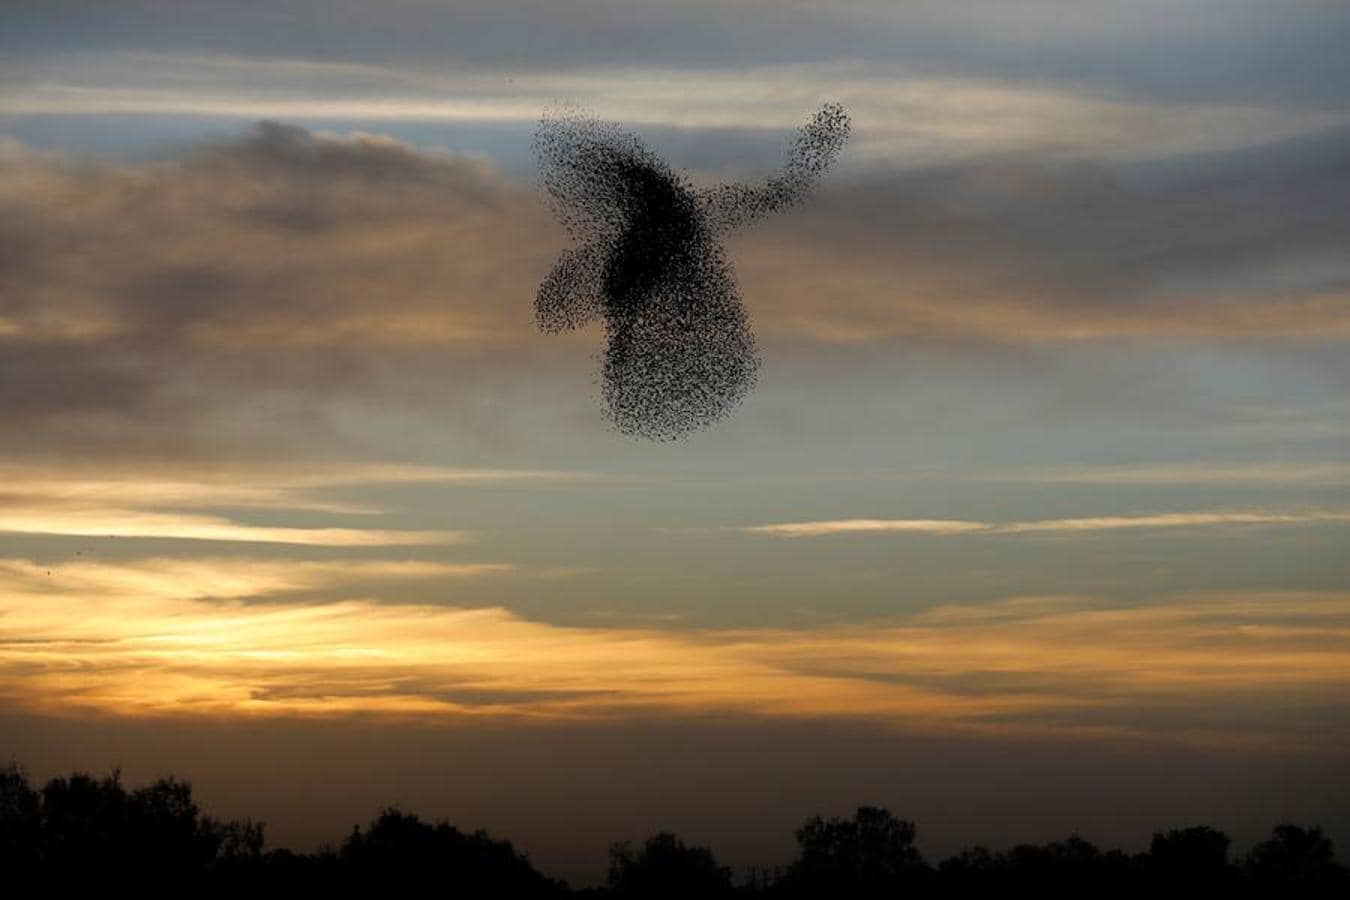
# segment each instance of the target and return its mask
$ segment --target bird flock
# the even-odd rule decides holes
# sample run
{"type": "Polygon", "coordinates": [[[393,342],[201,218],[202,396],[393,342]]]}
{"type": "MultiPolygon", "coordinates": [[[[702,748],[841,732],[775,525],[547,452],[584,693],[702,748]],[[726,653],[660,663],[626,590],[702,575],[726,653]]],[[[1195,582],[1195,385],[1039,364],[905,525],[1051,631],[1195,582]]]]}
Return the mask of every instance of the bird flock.
{"type": "Polygon", "coordinates": [[[601,368],[601,393],[609,419],[624,435],[670,441],[711,425],[736,407],[756,383],[760,361],[756,342],[721,239],[752,221],[800,203],[841,152],[850,132],[850,120],[842,105],[826,104],[795,135],[785,168],[759,185],[732,183],[699,189],[654,154],[639,138],[617,125],[568,108],[547,111],[533,140],[543,188],[574,245],[563,252],[538,289],[535,320],[545,333],[562,333],[602,318],[607,340],[601,368]]]}

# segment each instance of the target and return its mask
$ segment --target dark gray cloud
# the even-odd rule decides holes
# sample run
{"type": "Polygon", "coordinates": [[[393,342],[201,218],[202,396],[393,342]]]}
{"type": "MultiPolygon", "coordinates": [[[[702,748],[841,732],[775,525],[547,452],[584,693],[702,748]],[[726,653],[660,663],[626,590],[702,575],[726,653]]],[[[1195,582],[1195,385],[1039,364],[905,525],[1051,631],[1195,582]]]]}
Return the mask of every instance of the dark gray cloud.
{"type": "Polygon", "coordinates": [[[1350,306],[1350,268],[1343,256],[1350,234],[1350,159],[1344,131],[1260,148],[1134,167],[1012,158],[863,176],[825,192],[816,208],[795,219],[769,223],[763,239],[743,248],[745,277],[775,299],[774,318],[817,323],[823,337],[943,334],[1008,339],[1146,336],[1241,337],[1346,336],[1350,306]],[[826,306],[810,299],[824,292],[834,301],[826,306]]]}
{"type": "Polygon", "coordinates": [[[375,359],[392,347],[470,345],[460,360],[471,369],[480,346],[517,324],[528,328],[528,310],[498,298],[529,297],[533,256],[542,270],[549,250],[545,216],[527,190],[507,182],[481,161],[423,154],[375,137],[333,141],[282,125],[261,125],[242,140],[202,146],[178,160],[140,166],[88,163],[12,153],[0,167],[0,319],[0,399],[9,442],[23,442],[44,435],[72,444],[67,428],[98,430],[172,426],[182,434],[191,420],[222,433],[219,415],[233,411],[265,411],[307,429],[324,401],[373,384],[375,359]]]}

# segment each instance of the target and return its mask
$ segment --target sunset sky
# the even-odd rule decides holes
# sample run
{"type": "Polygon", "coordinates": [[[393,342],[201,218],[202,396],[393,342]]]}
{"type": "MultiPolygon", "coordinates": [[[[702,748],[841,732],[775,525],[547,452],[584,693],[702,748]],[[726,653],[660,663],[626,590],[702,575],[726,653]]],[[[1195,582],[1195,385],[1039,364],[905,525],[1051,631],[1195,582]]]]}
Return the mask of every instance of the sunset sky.
{"type": "Polygon", "coordinates": [[[5,0],[0,22],[0,750],[38,776],[121,765],[129,780],[181,773],[211,813],[265,818],[271,844],[310,849],[392,804],[512,838],[543,870],[585,883],[603,871],[607,843],[670,828],[736,866],[785,862],[800,820],[875,802],[916,821],[925,854],[1067,836],[1141,847],[1153,829],[1206,822],[1248,845],[1282,819],[1320,825],[1350,849],[1350,53],[1350,6],[1328,0],[933,2],[514,0],[323,2],[5,0]],[[827,100],[849,108],[854,137],[810,203],[750,228],[727,244],[764,356],[757,389],[730,419],[685,440],[657,444],[623,437],[605,422],[596,379],[601,329],[547,337],[532,322],[537,285],[568,241],[537,189],[529,139],[544,108],[565,101],[625,124],[698,184],[760,178],[782,165],[792,130],[827,100]]]}

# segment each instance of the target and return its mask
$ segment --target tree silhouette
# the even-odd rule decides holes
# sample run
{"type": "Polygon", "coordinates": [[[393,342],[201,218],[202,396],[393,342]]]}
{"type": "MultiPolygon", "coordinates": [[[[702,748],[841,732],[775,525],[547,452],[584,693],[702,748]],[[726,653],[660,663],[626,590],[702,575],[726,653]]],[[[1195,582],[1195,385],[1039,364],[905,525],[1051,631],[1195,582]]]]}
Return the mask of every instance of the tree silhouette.
{"type": "Polygon", "coordinates": [[[800,855],[789,868],[786,876],[790,891],[799,895],[822,896],[835,891],[839,896],[860,897],[895,896],[905,888],[916,889],[927,881],[929,871],[913,842],[916,830],[912,822],[896,818],[884,808],[865,806],[858,808],[852,819],[811,817],[796,832],[800,855]]]}
{"type": "Polygon", "coordinates": [[[1254,846],[1245,859],[1244,867],[1252,884],[1259,890],[1297,892],[1304,895],[1331,896],[1345,896],[1350,893],[1350,873],[1334,861],[1334,844],[1316,827],[1305,829],[1287,823],[1274,828],[1271,839],[1254,846]]]}
{"type": "Polygon", "coordinates": [[[1029,890],[1056,895],[1087,890],[1105,883],[1101,873],[1107,861],[1097,847],[1075,835],[1063,841],[1038,846],[1025,844],[1016,846],[1007,853],[1004,860],[1004,874],[1007,882],[1029,890]]]}
{"type": "Polygon", "coordinates": [[[1077,835],[1064,840],[1041,845],[1020,844],[1001,854],[996,854],[983,847],[967,849],[939,864],[937,882],[940,896],[963,897],[987,896],[991,892],[1004,890],[1042,897],[1081,896],[1109,897],[1132,895],[1137,890],[1139,863],[1120,851],[1103,852],[1077,835]]]}
{"type": "Polygon", "coordinates": [[[467,835],[445,822],[430,824],[397,809],[388,808],[363,833],[356,828],[337,853],[346,880],[380,893],[392,889],[412,890],[424,885],[438,885],[454,895],[473,897],[506,896],[525,898],[551,896],[562,892],[562,886],[537,872],[524,856],[518,855],[510,842],[494,840],[481,830],[467,835]]]}
{"type": "Polygon", "coordinates": [[[1190,890],[1222,888],[1230,887],[1235,879],[1228,860],[1229,837],[1222,832],[1207,826],[1194,826],[1153,834],[1149,852],[1149,865],[1151,880],[1156,884],[1190,890]]]}
{"type": "Polygon", "coordinates": [[[620,897],[642,897],[675,900],[679,898],[708,898],[729,897],[732,892],[732,876],[730,870],[717,864],[712,852],[706,847],[685,844],[670,832],[661,832],[649,838],[636,853],[627,842],[612,845],[608,884],[611,891],[620,897]]]}
{"type": "Polygon", "coordinates": [[[745,897],[771,900],[928,897],[981,899],[1002,893],[1047,898],[1174,896],[1337,898],[1350,897],[1350,873],[1335,860],[1334,845],[1320,828],[1282,824],[1237,865],[1229,861],[1229,836],[1205,825],[1154,833],[1148,852],[1134,855],[1100,849],[1078,836],[1043,844],[1019,844],[1001,853],[982,847],[968,848],[929,869],[915,845],[915,825],[878,807],[859,807],[852,818],[809,818],[796,832],[798,855],[784,870],[754,870],[739,886],[707,847],[686,844],[669,832],[657,833],[635,849],[628,843],[612,844],[607,886],[576,891],[540,873],[511,843],[390,808],[340,842],[306,853],[264,848],[264,825],[250,821],[220,821],[201,813],[188,782],[169,776],[132,791],[124,787],[117,769],[102,778],[79,772],[34,787],[18,764],[0,768],[0,894],[5,896],[121,892],[202,896],[286,895],[375,896],[427,894],[461,898],[558,898],[568,895],[659,900],[745,897]]]}
{"type": "Polygon", "coordinates": [[[169,776],[130,793],[122,786],[119,770],[99,779],[83,772],[52,779],[38,791],[30,787],[23,771],[13,764],[0,773],[0,857],[7,873],[32,875],[40,870],[49,884],[68,887],[119,884],[161,889],[192,890],[225,871],[260,862],[263,837],[261,824],[218,821],[201,815],[188,783],[169,776]]]}
{"type": "Polygon", "coordinates": [[[988,893],[1003,886],[1005,875],[1004,860],[982,845],[963,849],[959,854],[942,861],[938,867],[939,882],[946,893],[955,896],[975,896],[988,893]]]}
{"type": "Polygon", "coordinates": [[[12,875],[27,875],[37,870],[42,860],[40,844],[41,818],[41,796],[29,786],[25,772],[14,763],[0,770],[0,859],[4,864],[4,870],[12,875]]]}

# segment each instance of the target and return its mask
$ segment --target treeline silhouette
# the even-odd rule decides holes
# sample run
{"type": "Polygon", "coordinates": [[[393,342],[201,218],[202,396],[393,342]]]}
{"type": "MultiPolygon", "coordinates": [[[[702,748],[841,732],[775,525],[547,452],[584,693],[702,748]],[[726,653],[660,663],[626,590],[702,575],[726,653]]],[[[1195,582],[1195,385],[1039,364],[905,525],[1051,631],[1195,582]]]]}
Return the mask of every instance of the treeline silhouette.
{"type": "Polygon", "coordinates": [[[1283,824],[1242,858],[1232,859],[1228,835],[1203,825],[1156,833],[1147,852],[1103,851],[1077,836],[1044,845],[1019,845],[1000,853],[976,846],[932,865],[915,846],[915,825],[877,807],[860,807],[851,818],[810,818],[795,832],[798,854],[786,868],[753,870],[740,880],[705,847],[688,844],[666,831],[639,844],[613,844],[606,886],[576,890],[539,872],[511,843],[389,808],[339,842],[310,853],[265,848],[262,822],[224,821],[202,814],[187,783],[171,776],[134,790],[123,786],[118,770],[102,778],[79,772],[35,787],[17,764],[0,769],[0,896],[29,896],[33,888],[48,892],[128,890],[179,896],[310,895],[392,896],[394,892],[458,898],[756,898],[790,900],[810,898],[904,898],[987,897],[1009,892],[1031,896],[1135,897],[1149,893],[1250,897],[1350,897],[1350,875],[1335,859],[1332,841],[1319,829],[1283,824]]]}

